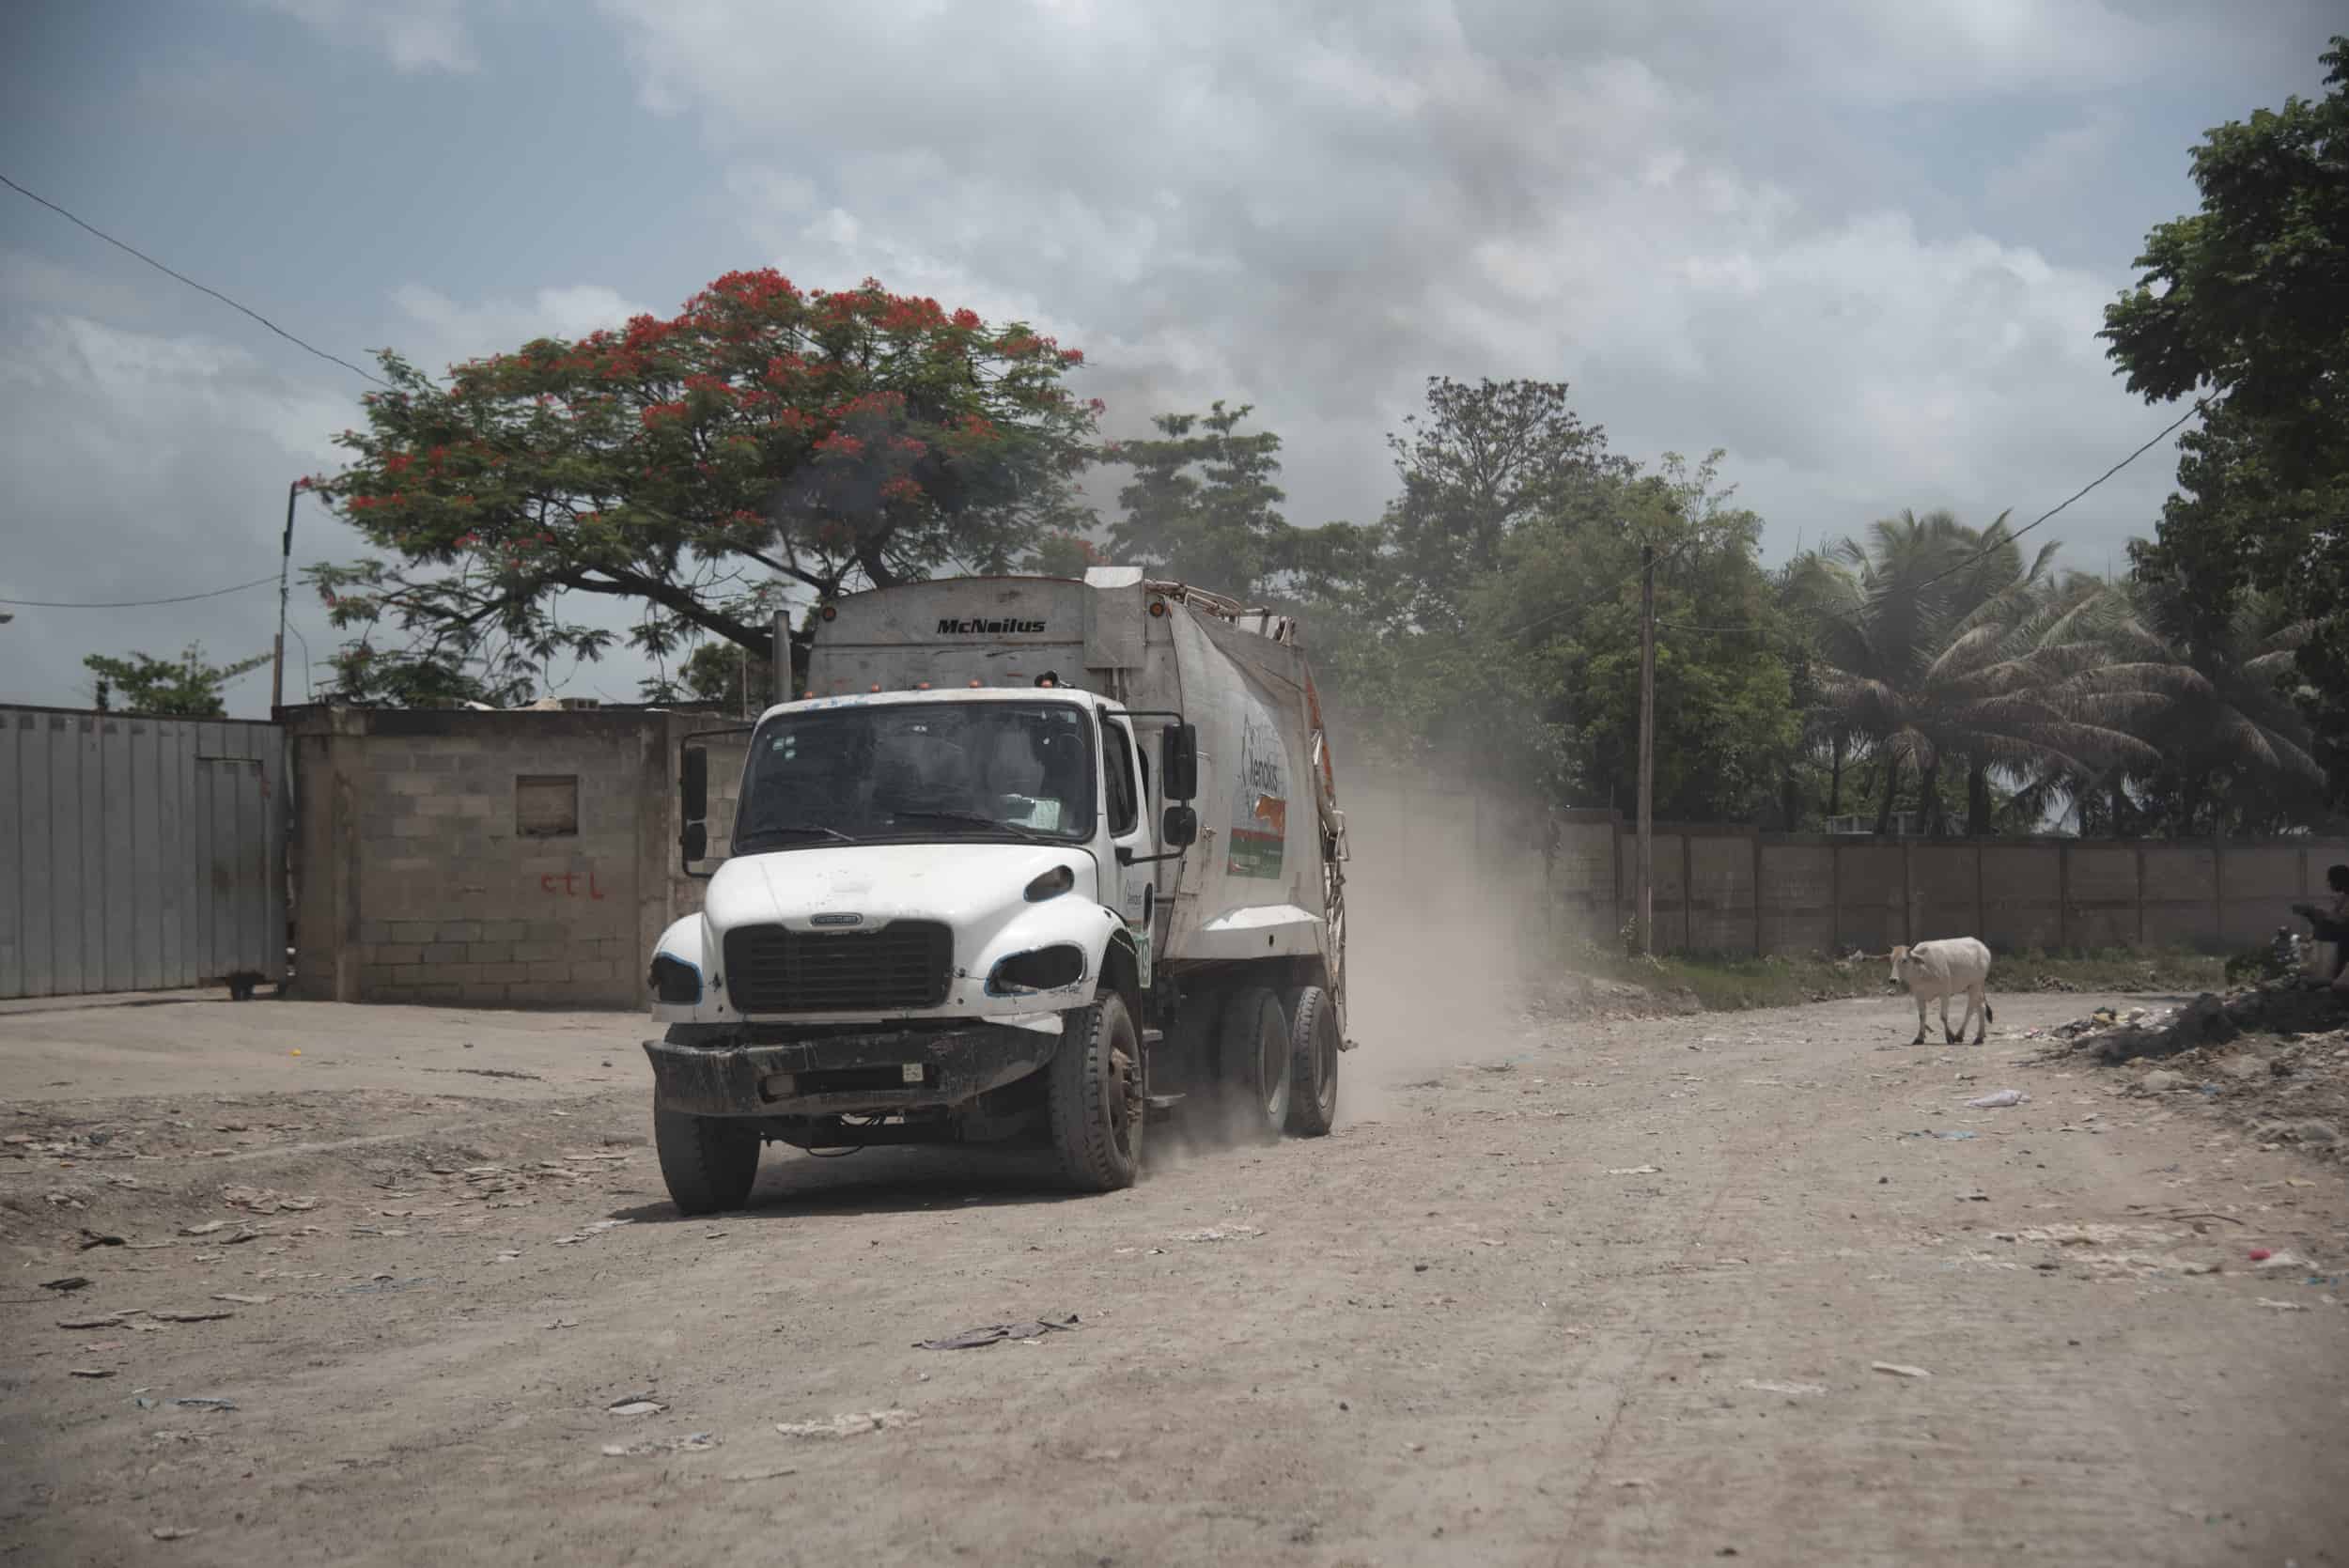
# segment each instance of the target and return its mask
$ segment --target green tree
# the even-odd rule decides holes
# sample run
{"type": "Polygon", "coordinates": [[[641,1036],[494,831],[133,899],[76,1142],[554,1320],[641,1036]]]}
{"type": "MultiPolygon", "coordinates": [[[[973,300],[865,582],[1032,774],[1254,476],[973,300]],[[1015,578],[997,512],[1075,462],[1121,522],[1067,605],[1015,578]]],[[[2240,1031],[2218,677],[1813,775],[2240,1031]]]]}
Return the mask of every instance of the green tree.
{"type": "Polygon", "coordinates": [[[1966,832],[1980,835],[1993,831],[1998,802],[1994,770],[2013,787],[2028,777],[2052,772],[2080,778],[2148,751],[2129,726],[2141,708],[2142,672],[2113,663],[2109,629],[2112,609],[2094,582],[2060,583],[2052,578],[2053,543],[2027,558],[2002,515],[1985,529],[1970,529],[1947,512],[1907,513],[1875,523],[1865,543],[1850,539],[1802,566],[1798,593],[1819,654],[1822,693],[1832,731],[1862,737],[1880,772],[1868,792],[1876,803],[1878,832],[1889,832],[1908,768],[1928,832],[1946,832],[1952,819],[1941,792],[1945,775],[1963,778],[1966,832]]]}
{"type": "Polygon", "coordinates": [[[1242,435],[1237,428],[1253,411],[1249,404],[1232,410],[1217,399],[1206,414],[1169,413],[1153,417],[1159,438],[1108,443],[1101,454],[1109,462],[1132,468],[1133,477],[1118,493],[1125,516],[1109,530],[1112,554],[1118,564],[1143,567],[1230,597],[1253,601],[1287,562],[1289,528],[1278,509],[1284,497],[1278,485],[1280,438],[1269,430],[1242,435]]]}
{"type": "Polygon", "coordinates": [[[2103,335],[2130,389],[2155,402],[2199,395],[2206,410],[2201,427],[2182,437],[2177,492],[2166,505],[2155,541],[2131,550],[2140,572],[2156,580],[2183,574],[2199,613],[2186,631],[2186,649],[2197,659],[2235,636],[2235,593],[2248,587],[2276,597],[2290,618],[2311,625],[2295,660],[2306,681],[2301,700],[2336,800],[2349,800],[2349,38],[2335,37],[2324,55],[2328,93],[2212,129],[2192,155],[2201,210],[2156,226],[2147,236],[2139,285],[2108,307],[2103,335]]]}
{"type": "Polygon", "coordinates": [[[94,705],[99,710],[159,716],[214,718],[225,715],[224,690],[230,681],[271,663],[268,653],[217,667],[207,662],[200,644],[191,644],[177,660],[160,660],[135,649],[125,659],[96,655],[85,657],[84,665],[95,674],[94,705]]]}
{"type": "Polygon", "coordinates": [[[336,624],[361,632],[340,656],[345,689],[398,690],[406,667],[424,671],[418,691],[437,689],[452,668],[492,689],[530,683],[558,656],[595,659],[615,635],[566,618],[564,601],[578,594],[628,602],[639,614],[630,641],[655,655],[708,634],[766,653],[772,610],[788,595],[819,598],[951,569],[1002,570],[1040,537],[1088,522],[1073,493],[1100,405],[1077,400],[1064,383],[1082,356],[1018,323],[999,326],[866,283],[852,291],[802,291],[772,270],[725,274],[668,320],[646,316],[576,341],[537,339],[512,353],[454,366],[443,387],[389,351],[381,358],[392,390],[367,395],[366,428],[342,435],[352,464],[317,487],[385,556],[311,571],[336,624]]]}

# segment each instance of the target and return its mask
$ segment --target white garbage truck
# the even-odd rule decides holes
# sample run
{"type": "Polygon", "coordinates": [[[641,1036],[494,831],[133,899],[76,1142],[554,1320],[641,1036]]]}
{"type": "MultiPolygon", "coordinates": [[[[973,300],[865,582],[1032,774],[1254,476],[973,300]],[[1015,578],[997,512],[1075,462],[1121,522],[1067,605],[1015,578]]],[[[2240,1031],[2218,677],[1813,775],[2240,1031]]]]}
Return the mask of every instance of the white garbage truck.
{"type": "Polygon", "coordinates": [[[650,1041],[658,1157],[673,1201],[692,1214],[745,1203],[767,1141],[821,1152],[904,1142],[1027,1143],[1050,1149],[1073,1186],[1107,1191],[1138,1179],[1145,1129],[1159,1114],[1207,1115],[1248,1137],[1326,1134],[1334,1118],[1345,1027],[1345,828],[1316,693],[1291,619],[1114,567],[1074,578],[996,577],[939,580],[851,595],[821,607],[803,690],[751,726],[724,859],[709,871],[708,737],[680,749],[681,852],[688,874],[708,877],[702,909],[670,925],[650,960],[651,1016],[666,1036],[650,1041]]]}

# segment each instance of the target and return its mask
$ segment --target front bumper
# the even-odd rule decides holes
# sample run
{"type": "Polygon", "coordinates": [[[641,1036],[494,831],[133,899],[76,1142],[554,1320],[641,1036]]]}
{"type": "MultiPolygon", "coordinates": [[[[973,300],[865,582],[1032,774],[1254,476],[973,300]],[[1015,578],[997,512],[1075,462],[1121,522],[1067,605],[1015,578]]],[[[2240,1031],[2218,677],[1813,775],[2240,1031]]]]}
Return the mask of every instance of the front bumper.
{"type": "Polygon", "coordinates": [[[802,1041],[749,1043],[720,1037],[706,1045],[644,1041],[655,1079],[655,1104],[662,1110],[705,1116],[819,1116],[884,1113],[966,1106],[981,1094],[1022,1079],[1050,1063],[1061,1037],[1026,1029],[978,1024],[946,1031],[885,1030],[832,1034],[802,1041]]]}

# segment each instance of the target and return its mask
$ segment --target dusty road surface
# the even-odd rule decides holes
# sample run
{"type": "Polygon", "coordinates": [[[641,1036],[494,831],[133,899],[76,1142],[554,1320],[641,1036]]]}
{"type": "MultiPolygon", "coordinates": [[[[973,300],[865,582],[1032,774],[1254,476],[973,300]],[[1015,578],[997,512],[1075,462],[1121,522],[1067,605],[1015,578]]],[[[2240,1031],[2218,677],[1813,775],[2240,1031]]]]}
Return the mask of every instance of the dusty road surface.
{"type": "Polygon", "coordinates": [[[1914,1012],[1900,999],[1747,1015],[1543,1023],[1424,1041],[1421,1065],[1354,1053],[1344,1130],[1324,1141],[1157,1156],[1138,1189],[1070,1200],[1016,1161],[879,1150],[831,1162],[770,1152],[754,1210],[711,1222],[677,1218],[653,1166],[638,1020],[205,1001],[0,1012],[0,1247],[9,1273],[0,1320],[0,1561],[104,1563],[2331,1563],[2349,1556],[2349,1201],[2341,1168],[2256,1146],[2182,1100],[2120,1097],[2115,1075],[2016,1063],[2022,1029],[2077,1016],[2098,998],[2003,998],[1986,1048],[1906,1049],[1914,1012]],[[1077,1327],[963,1350],[914,1347],[964,1328],[1070,1314],[1077,1327]],[[1966,1098],[2009,1085],[2033,1096],[2018,1109],[1968,1111],[1966,1098]]]}

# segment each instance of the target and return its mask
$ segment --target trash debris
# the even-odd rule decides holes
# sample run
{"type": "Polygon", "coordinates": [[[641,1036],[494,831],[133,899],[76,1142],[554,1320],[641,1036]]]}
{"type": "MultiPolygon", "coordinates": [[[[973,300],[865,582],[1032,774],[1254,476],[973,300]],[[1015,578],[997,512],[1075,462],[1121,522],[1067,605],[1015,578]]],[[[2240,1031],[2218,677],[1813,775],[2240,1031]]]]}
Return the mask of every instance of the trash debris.
{"type": "Polygon", "coordinates": [[[73,1377],[90,1379],[101,1379],[116,1375],[116,1369],[104,1368],[71,1368],[69,1374],[73,1377]]]}
{"type": "Polygon", "coordinates": [[[559,1330],[572,1328],[579,1326],[577,1320],[563,1318],[558,1318],[543,1325],[544,1328],[550,1330],[559,1330]]]}
{"type": "Polygon", "coordinates": [[[58,1293],[68,1293],[86,1288],[91,1281],[86,1276],[69,1276],[55,1280],[40,1282],[40,1288],[58,1293]]]}
{"type": "Polygon", "coordinates": [[[2255,1263],[2265,1262],[2273,1256],[2271,1250],[2263,1248],[2249,1249],[2247,1254],[2248,1260],[2255,1263]]]}
{"type": "Polygon", "coordinates": [[[1978,1097],[1966,1102],[1968,1109],[1985,1110],[2014,1107],[2028,1103],[2030,1097],[2026,1092],[2015,1089],[2002,1089],[1978,1097]]]}
{"type": "Polygon", "coordinates": [[[213,1396],[175,1397],[168,1402],[175,1406],[204,1409],[221,1412],[234,1412],[240,1407],[229,1398],[213,1396]]]}
{"type": "Polygon", "coordinates": [[[1234,1239],[1245,1239],[1260,1236],[1266,1234],[1261,1228],[1246,1224],[1236,1224],[1225,1226],[1214,1226],[1172,1234],[1168,1239],[1180,1242],[1214,1242],[1234,1239]]]}
{"type": "Polygon", "coordinates": [[[57,1327],[77,1330],[113,1328],[125,1327],[122,1313],[111,1313],[101,1316],[63,1320],[58,1320],[57,1327]]]}
{"type": "Polygon", "coordinates": [[[613,1229],[632,1223],[630,1219],[608,1219],[590,1223],[574,1234],[557,1238],[552,1245],[567,1246],[585,1241],[613,1229]]]}
{"type": "Polygon", "coordinates": [[[1921,1129],[1917,1131],[1901,1133],[1900,1138],[1927,1138],[1942,1141],[1973,1141],[1979,1136],[1975,1131],[1967,1129],[1948,1130],[1921,1129]]]}
{"type": "Polygon", "coordinates": [[[1661,1173],[1661,1168],[1652,1164],[1645,1164],[1641,1166],[1626,1168],[1610,1168],[1605,1173],[1616,1176],[1641,1175],[1661,1173]]]}
{"type": "Polygon", "coordinates": [[[192,1538],[199,1531],[194,1528],[173,1527],[155,1527],[150,1531],[151,1537],[160,1542],[167,1542],[192,1538]]]}
{"type": "Polygon", "coordinates": [[[273,1299],[270,1295],[251,1294],[222,1293],[214,1295],[211,1298],[216,1301],[235,1304],[257,1306],[270,1303],[273,1299]]]}
{"type": "Polygon", "coordinates": [[[902,1428],[914,1423],[917,1418],[914,1412],[899,1408],[837,1415],[828,1421],[776,1423],[775,1431],[786,1436],[808,1438],[838,1437],[902,1428]]]}
{"type": "Polygon", "coordinates": [[[150,1311],[146,1315],[156,1322],[176,1323],[198,1323],[228,1319],[234,1316],[232,1311],[187,1310],[150,1311]]]}
{"type": "Polygon", "coordinates": [[[192,1226],[182,1227],[179,1234],[183,1236],[193,1237],[211,1234],[229,1228],[230,1221],[223,1219],[214,1219],[192,1226]]]}
{"type": "Polygon", "coordinates": [[[2311,1310],[2304,1303],[2267,1298],[2257,1298],[2256,1304],[2261,1307],[2280,1311],[2295,1312],[2305,1312],[2311,1310]]]}
{"type": "Polygon", "coordinates": [[[1797,1396],[1824,1394],[1828,1391],[1826,1386],[1812,1383],[1749,1379],[1740,1382],[1738,1387],[1743,1389],[1797,1396]]]}
{"type": "Polygon", "coordinates": [[[604,1444],[600,1448],[601,1454],[611,1457],[641,1457],[665,1453],[708,1452],[720,1445],[723,1439],[712,1433],[696,1433],[664,1439],[649,1440],[630,1444],[604,1444]]]}
{"type": "Polygon", "coordinates": [[[102,1247],[118,1247],[127,1246],[127,1239],[120,1235],[101,1233],[84,1228],[79,1232],[81,1238],[80,1250],[87,1250],[102,1247]]]}
{"type": "Polygon", "coordinates": [[[718,1479],[729,1483],[746,1483],[758,1482],[792,1476],[798,1474],[798,1466],[781,1466],[758,1469],[729,1472],[723,1475],[718,1479]]]}
{"type": "Polygon", "coordinates": [[[2139,1087],[2145,1093],[2167,1093],[2186,1087],[2186,1081],[2183,1074],[2166,1069],[2157,1069],[2145,1074],[2139,1081],[2139,1087]]]}
{"type": "Polygon", "coordinates": [[[668,1407],[657,1399],[654,1394],[647,1392],[625,1396],[611,1403],[607,1407],[608,1412],[616,1415],[630,1417],[661,1413],[668,1407]]]}
{"type": "Polygon", "coordinates": [[[1028,1341],[1039,1339],[1050,1333],[1073,1330],[1081,1327],[1078,1315],[1073,1313],[1062,1318],[1049,1318],[975,1327],[952,1336],[926,1342],[917,1342],[914,1347],[931,1350],[952,1350],[981,1347],[1008,1340],[1028,1341]]]}
{"type": "Polygon", "coordinates": [[[1915,1366],[1879,1361],[1870,1363],[1872,1370],[1905,1378],[1917,1379],[1930,1379],[1933,1374],[1927,1370],[1915,1366]]]}

